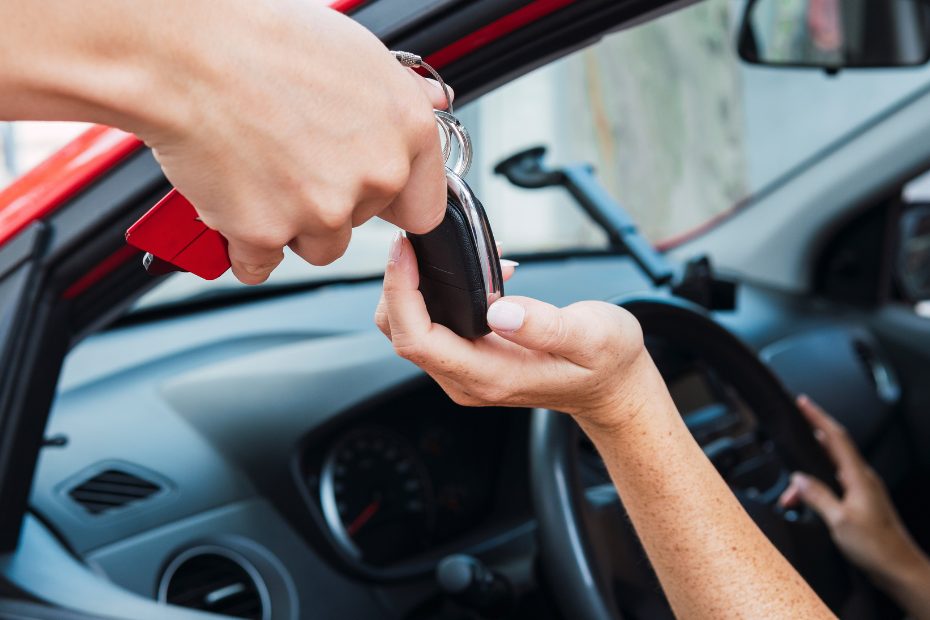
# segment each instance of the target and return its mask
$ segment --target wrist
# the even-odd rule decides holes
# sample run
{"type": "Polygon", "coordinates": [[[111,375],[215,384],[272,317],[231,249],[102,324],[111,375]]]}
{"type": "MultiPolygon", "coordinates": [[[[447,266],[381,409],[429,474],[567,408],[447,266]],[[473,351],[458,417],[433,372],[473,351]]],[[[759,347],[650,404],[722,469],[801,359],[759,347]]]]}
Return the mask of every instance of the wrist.
{"type": "Polygon", "coordinates": [[[867,571],[878,586],[891,594],[907,591],[916,587],[925,588],[930,586],[930,561],[920,548],[905,534],[898,543],[899,550],[891,554],[888,560],[880,566],[867,571]]]}
{"type": "Polygon", "coordinates": [[[569,412],[586,430],[600,434],[622,434],[640,418],[647,415],[652,417],[659,410],[672,409],[677,416],[662,377],[644,346],[632,358],[620,376],[615,378],[604,393],[587,406],[569,412]]]}

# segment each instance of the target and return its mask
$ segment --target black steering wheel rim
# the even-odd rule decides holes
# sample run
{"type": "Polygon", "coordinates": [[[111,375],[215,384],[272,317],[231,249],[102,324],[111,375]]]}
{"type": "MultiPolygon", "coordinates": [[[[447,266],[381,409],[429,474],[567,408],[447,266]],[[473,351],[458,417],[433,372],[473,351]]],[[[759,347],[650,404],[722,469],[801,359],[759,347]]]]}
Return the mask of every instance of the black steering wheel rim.
{"type": "MultiPolygon", "coordinates": [[[[590,541],[583,524],[584,491],[579,479],[577,427],[569,416],[548,410],[535,410],[530,429],[530,468],[533,503],[539,525],[540,552],[543,570],[561,609],[570,617],[583,620],[616,620],[622,617],[609,584],[595,564],[590,541]]],[[[700,307],[684,300],[670,297],[635,297],[616,301],[639,319],[645,334],[678,339],[701,352],[702,359],[721,373],[724,380],[738,387],[751,409],[789,467],[806,471],[835,485],[832,463],[814,438],[806,422],[797,410],[792,396],[753,351],[700,307]]]]}

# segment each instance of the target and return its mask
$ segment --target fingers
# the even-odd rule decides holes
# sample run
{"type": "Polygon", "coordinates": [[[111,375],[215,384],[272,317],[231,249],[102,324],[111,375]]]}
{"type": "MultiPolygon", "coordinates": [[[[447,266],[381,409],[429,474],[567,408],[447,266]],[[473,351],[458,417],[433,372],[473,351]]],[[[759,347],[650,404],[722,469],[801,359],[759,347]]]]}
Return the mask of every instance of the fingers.
{"type": "MultiPolygon", "coordinates": [[[[391,339],[391,331],[383,291],[375,312],[375,323],[378,328],[387,338],[391,339]]],[[[503,280],[506,282],[514,275],[516,267],[520,264],[518,262],[506,259],[500,259],[503,280]]],[[[497,246],[498,255],[502,254],[502,249],[499,243],[497,246]]]]}
{"type": "Polygon", "coordinates": [[[529,298],[510,295],[497,301],[488,310],[488,326],[503,338],[529,349],[556,354],[582,365],[588,363],[598,347],[593,346],[595,342],[603,340],[599,331],[606,325],[616,324],[613,320],[604,321],[601,313],[619,311],[615,306],[598,302],[584,302],[560,309],[550,304],[529,298]]]}
{"type": "MultiPolygon", "coordinates": [[[[443,110],[448,109],[448,103],[445,92],[439,82],[431,78],[425,78],[421,76],[412,69],[408,69],[416,78],[418,83],[429,99],[433,108],[443,110]]],[[[450,99],[454,100],[454,91],[447,83],[446,86],[450,99]]]]}
{"type": "Polygon", "coordinates": [[[864,462],[855,444],[846,429],[809,398],[805,395],[800,395],[797,400],[797,404],[802,413],[814,429],[815,435],[836,465],[840,482],[845,486],[863,473],[866,467],[864,462]]]}
{"type": "Polygon", "coordinates": [[[519,264],[518,262],[506,259],[500,259],[500,263],[503,280],[505,282],[509,280],[515,273],[515,269],[519,264]]]}
{"type": "Polygon", "coordinates": [[[442,222],[446,212],[447,192],[444,162],[437,132],[433,130],[429,139],[425,139],[423,148],[411,163],[410,173],[407,183],[391,204],[379,214],[382,218],[404,230],[418,234],[424,234],[431,231],[442,222]]]}
{"type": "Polygon", "coordinates": [[[804,474],[795,472],[792,476],[790,484],[779,500],[786,506],[792,505],[784,500],[788,499],[793,503],[801,501],[817,513],[828,525],[837,523],[842,518],[842,503],[829,487],[819,480],[804,474]]]}
{"type": "Polygon", "coordinates": [[[792,508],[798,505],[801,501],[798,487],[793,478],[792,478],[788,485],[779,497],[778,503],[781,507],[788,508],[792,508]]]}
{"type": "Polygon", "coordinates": [[[328,265],[342,256],[347,248],[352,234],[351,224],[346,223],[342,228],[336,231],[319,234],[300,234],[288,244],[292,251],[309,263],[317,266],[328,265]]]}
{"type": "Polygon", "coordinates": [[[515,272],[515,268],[519,266],[519,262],[507,259],[501,258],[503,251],[502,245],[500,243],[496,243],[495,245],[501,268],[502,276],[504,283],[512,277],[515,272]]]}
{"type": "Polygon", "coordinates": [[[399,233],[392,244],[384,281],[382,317],[380,327],[389,330],[391,340],[398,354],[419,365],[432,374],[446,374],[445,369],[473,366],[477,360],[471,342],[461,338],[443,326],[431,322],[422,294],[418,291],[419,277],[414,251],[408,240],[399,233]]]}
{"type": "Polygon", "coordinates": [[[284,255],[281,247],[271,247],[248,243],[229,238],[227,249],[233,273],[237,279],[245,284],[255,285],[264,282],[283,259],[284,255]]]}

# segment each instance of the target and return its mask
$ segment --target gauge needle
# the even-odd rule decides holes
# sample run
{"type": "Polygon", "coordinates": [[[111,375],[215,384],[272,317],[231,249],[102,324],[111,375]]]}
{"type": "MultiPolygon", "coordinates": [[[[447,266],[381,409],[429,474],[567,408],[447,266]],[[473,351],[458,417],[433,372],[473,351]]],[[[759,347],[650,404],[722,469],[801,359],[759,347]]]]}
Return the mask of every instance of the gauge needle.
{"type": "Polygon", "coordinates": [[[373,518],[380,508],[380,496],[366,506],[352,522],[347,526],[347,532],[350,536],[354,536],[371,518],[373,518]]]}

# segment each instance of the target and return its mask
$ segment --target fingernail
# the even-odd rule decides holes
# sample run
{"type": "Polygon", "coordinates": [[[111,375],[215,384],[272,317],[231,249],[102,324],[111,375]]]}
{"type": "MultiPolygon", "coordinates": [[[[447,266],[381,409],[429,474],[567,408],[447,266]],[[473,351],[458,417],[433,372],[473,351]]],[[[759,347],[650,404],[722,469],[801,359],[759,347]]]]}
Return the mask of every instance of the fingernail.
{"type": "Polygon", "coordinates": [[[499,262],[502,268],[503,267],[515,267],[519,266],[519,262],[507,259],[500,259],[499,262]]]}
{"type": "Polygon", "coordinates": [[[515,331],[522,327],[525,317],[525,308],[518,304],[504,300],[500,300],[491,305],[488,311],[487,316],[488,325],[493,329],[504,331],[515,331]]]}
{"type": "Polygon", "coordinates": [[[445,90],[441,83],[434,79],[430,78],[425,78],[426,81],[433,87],[444,94],[446,93],[446,89],[448,90],[450,97],[454,97],[454,92],[452,88],[447,84],[445,90]]]}
{"type": "Polygon", "coordinates": [[[403,249],[403,242],[402,244],[403,235],[401,231],[396,231],[391,244],[389,255],[389,262],[396,262],[400,259],[403,249]]]}
{"type": "Polygon", "coordinates": [[[825,440],[826,436],[825,432],[823,430],[819,429],[815,429],[813,433],[815,437],[818,441],[822,442],[825,440]]]}
{"type": "Polygon", "coordinates": [[[809,397],[805,394],[801,394],[797,396],[796,401],[799,406],[805,405],[809,403],[809,397]]]}
{"type": "Polygon", "coordinates": [[[796,472],[791,476],[792,483],[797,487],[799,491],[803,491],[807,489],[809,485],[809,481],[806,476],[800,473],[796,472]]]}

